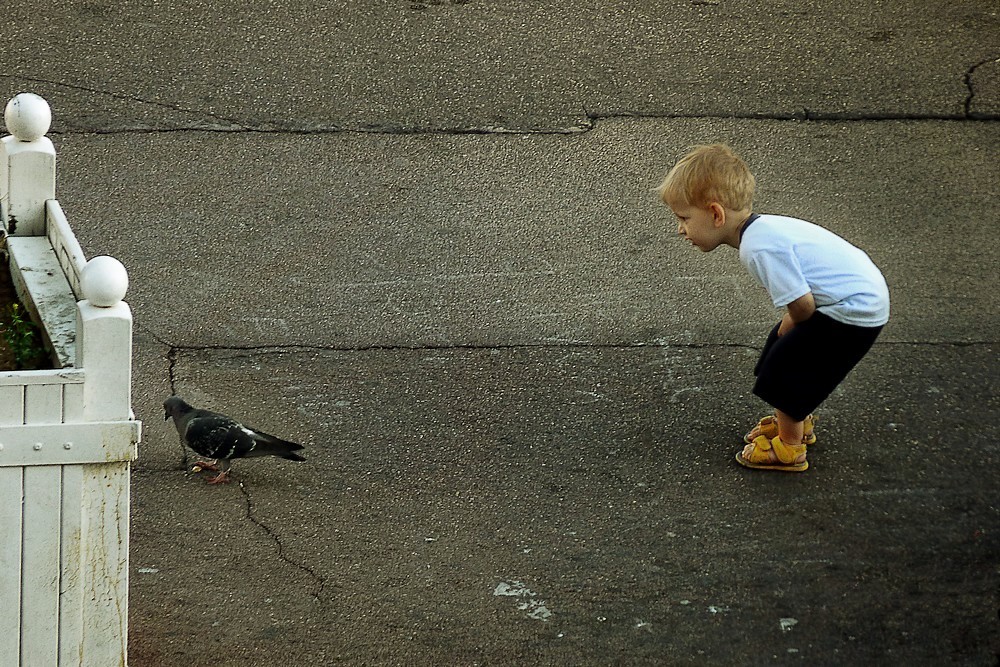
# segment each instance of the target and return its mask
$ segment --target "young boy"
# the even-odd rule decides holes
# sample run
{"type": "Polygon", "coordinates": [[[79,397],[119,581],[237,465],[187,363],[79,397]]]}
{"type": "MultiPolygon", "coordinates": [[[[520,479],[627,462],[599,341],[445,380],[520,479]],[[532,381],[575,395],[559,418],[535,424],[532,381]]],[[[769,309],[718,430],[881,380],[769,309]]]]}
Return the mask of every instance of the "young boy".
{"type": "Polygon", "coordinates": [[[724,244],[738,249],[741,263],[765,287],[775,307],[786,309],[781,320],[770,332],[754,371],[756,378],[753,393],[775,408],[774,416],[763,417],[745,438],[746,446],[736,456],[738,463],[751,468],[797,472],[807,470],[806,446],[815,442],[813,411],[823,402],[870,349],[889,317],[889,292],[883,276],[867,254],[826,229],[796,218],[750,212],[756,181],[747,166],[727,145],[694,146],[669,172],[657,191],[679,220],[678,234],[706,253],[724,244]]]}

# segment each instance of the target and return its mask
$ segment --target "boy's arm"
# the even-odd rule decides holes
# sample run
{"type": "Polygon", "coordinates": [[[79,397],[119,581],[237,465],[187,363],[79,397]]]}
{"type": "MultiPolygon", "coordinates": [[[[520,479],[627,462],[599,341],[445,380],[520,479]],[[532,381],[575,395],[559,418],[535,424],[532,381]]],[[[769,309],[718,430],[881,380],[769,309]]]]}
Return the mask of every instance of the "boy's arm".
{"type": "Polygon", "coordinates": [[[816,310],[815,301],[811,292],[808,293],[789,303],[786,307],[786,312],[779,327],[778,334],[779,336],[783,335],[797,324],[810,318],[816,310]]]}

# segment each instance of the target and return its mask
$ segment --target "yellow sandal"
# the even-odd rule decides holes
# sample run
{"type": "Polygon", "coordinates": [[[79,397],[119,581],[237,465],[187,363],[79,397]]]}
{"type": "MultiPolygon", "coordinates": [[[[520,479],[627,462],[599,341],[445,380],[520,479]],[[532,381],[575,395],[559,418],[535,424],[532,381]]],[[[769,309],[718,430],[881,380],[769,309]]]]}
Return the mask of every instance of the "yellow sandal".
{"type": "MultiPolygon", "coordinates": [[[[772,415],[761,418],[751,431],[744,436],[744,442],[751,445],[757,437],[763,436],[770,440],[778,436],[778,429],[777,418],[772,415]]],[[[804,421],[804,431],[803,444],[808,445],[813,445],[817,439],[814,430],[817,419],[814,415],[809,415],[804,421]]]]}
{"type": "Polygon", "coordinates": [[[809,467],[806,458],[806,445],[790,445],[784,442],[778,436],[770,440],[763,436],[759,436],[746,448],[736,454],[736,460],[742,465],[754,469],[777,470],[791,472],[803,472],[809,467]],[[744,452],[751,447],[748,458],[744,456],[744,452]]]}

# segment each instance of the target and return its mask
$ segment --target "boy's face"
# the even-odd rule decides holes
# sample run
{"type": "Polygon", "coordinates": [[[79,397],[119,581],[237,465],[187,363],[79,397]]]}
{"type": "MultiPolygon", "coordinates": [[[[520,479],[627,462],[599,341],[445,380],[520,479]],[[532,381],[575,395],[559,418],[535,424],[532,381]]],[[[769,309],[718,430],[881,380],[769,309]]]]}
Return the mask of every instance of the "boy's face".
{"type": "Polygon", "coordinates": [[[670,205],[678,220],[678,235],[682,236],[703,252],[710,252],[718,247],[723,241],[723,227],[725,219],[721,205],[715,204],[709,204],[706,208],[688,205],[670,205]]]}

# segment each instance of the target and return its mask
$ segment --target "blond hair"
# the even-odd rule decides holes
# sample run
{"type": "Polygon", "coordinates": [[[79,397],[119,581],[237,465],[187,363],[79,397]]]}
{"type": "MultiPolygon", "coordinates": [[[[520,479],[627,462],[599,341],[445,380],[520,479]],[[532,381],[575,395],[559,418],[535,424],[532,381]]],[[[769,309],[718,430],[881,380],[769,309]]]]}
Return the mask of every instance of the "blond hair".
{"type": "Polygon", "coordinates": [[[705,207],[714,201],[732,210],[751,210],[755,188],[755,178],[744,161],[728,146],[723,144],[696,145],[672,167],[656,191],[667,206],[690,206],[705,207]]]}

